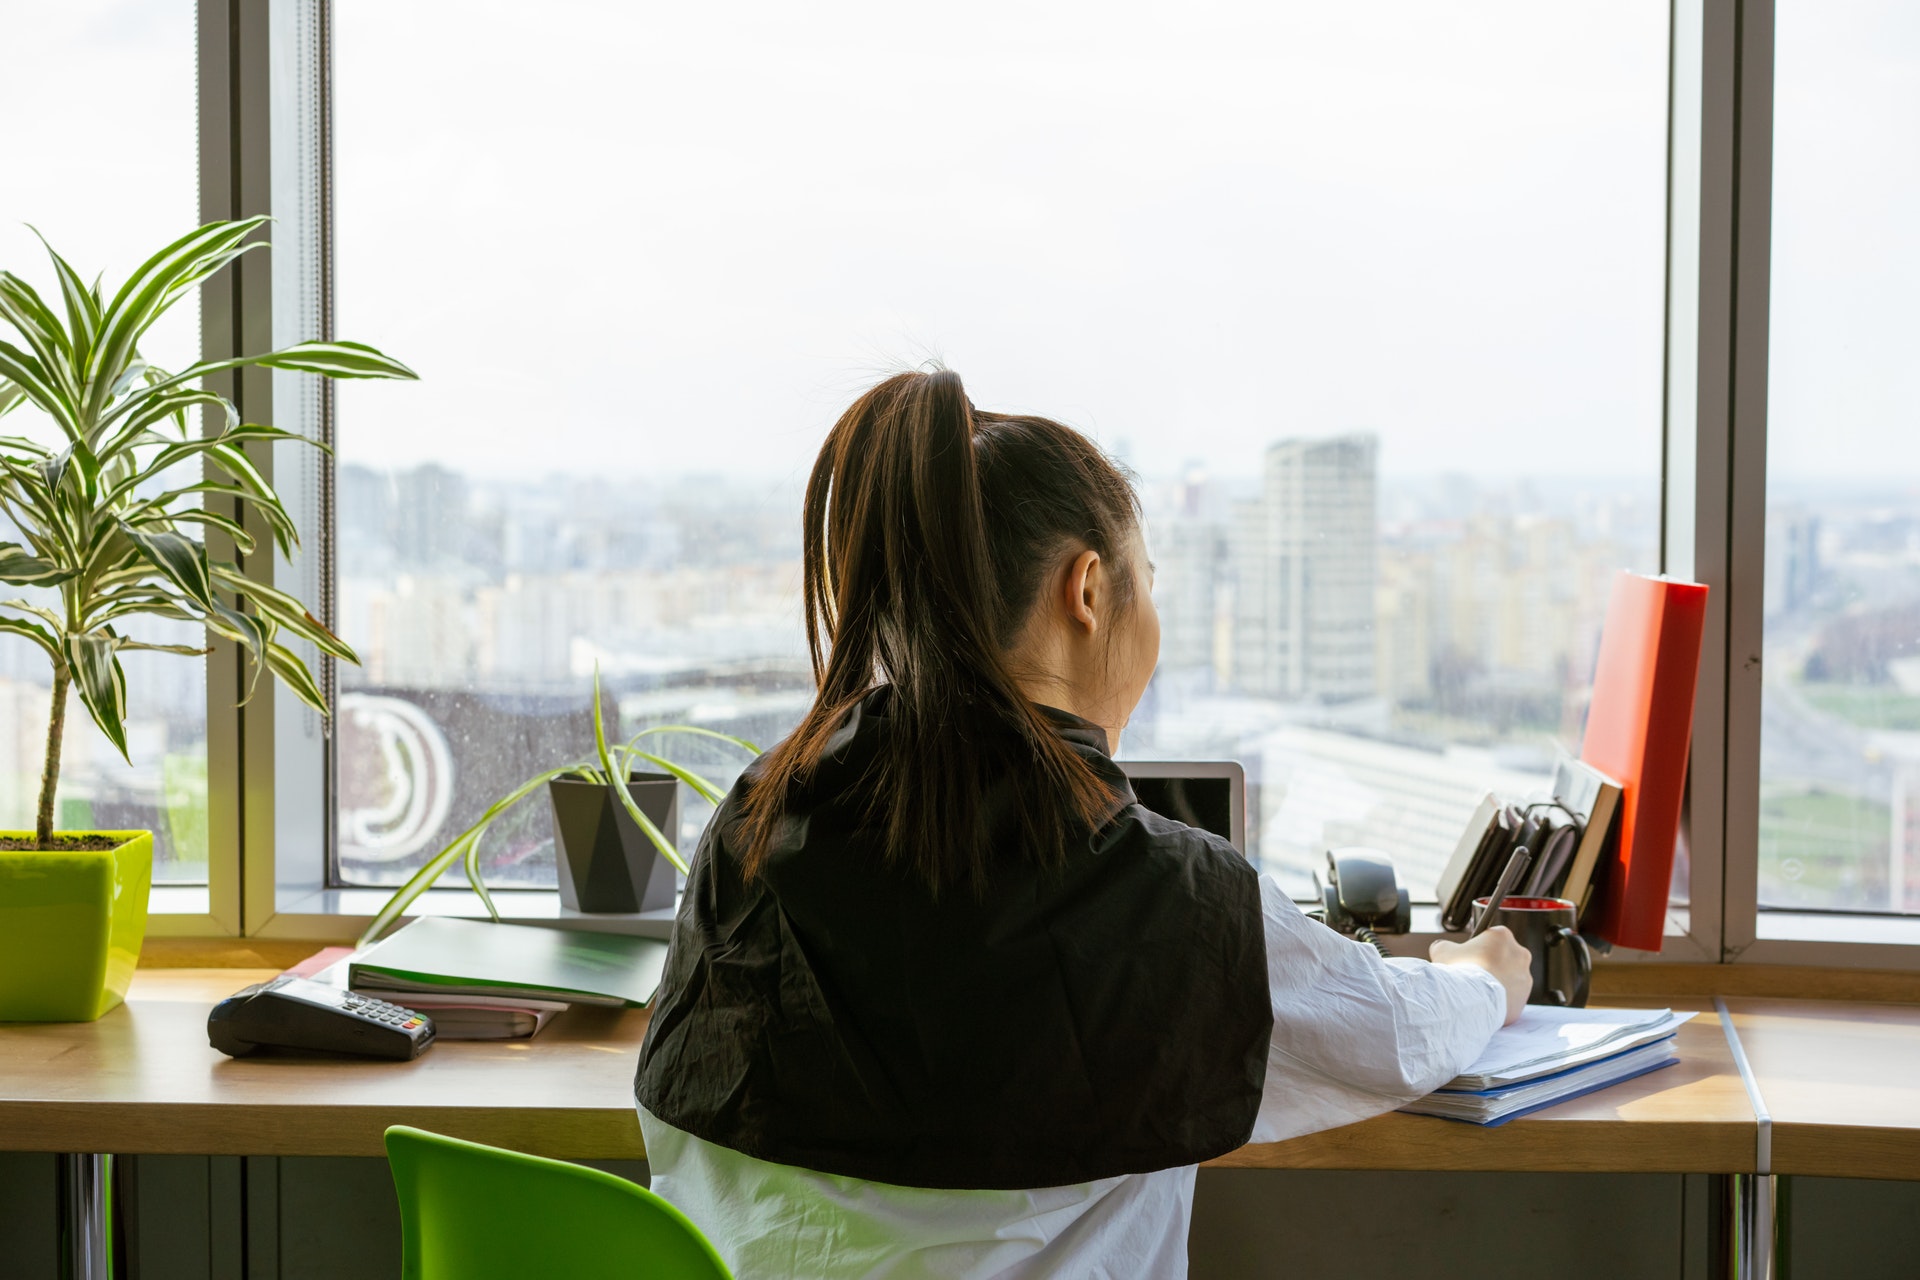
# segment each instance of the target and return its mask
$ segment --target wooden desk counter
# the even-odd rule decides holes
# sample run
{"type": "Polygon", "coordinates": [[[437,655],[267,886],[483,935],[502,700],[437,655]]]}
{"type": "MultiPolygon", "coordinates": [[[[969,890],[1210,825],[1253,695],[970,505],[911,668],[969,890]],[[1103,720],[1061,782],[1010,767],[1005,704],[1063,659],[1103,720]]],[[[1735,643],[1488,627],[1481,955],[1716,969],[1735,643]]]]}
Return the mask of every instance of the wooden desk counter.
{"type": "Polygon", "coordinates": [[[1920,1180],[1920,1006],[1848,1003],[1730,997],[1726,1002],[1772,1123],[1772,1168],[1776,1173],[1920,1180]]]}
{"type": "Polygon", "coordinates": [[[1217,1167],[1489,1171],[1746,1173],[1756,1169],[1755,1119],[1716,1012],[1709,1001],[1652,997],[1619,1002],[1623,1005],[1698,1011],[1677,1035],[1680,1063],[1493,1128],[1394,1112],[1352,1125],[1275,1144],[1251,1145],[1211,1163],[1217,1167]]]}
{"type": "Polygon", "coordinates": [[[576,1006],[532,1041],[441,1042],[413,1063],[283,1058],[229,1059],[208,1046],[205,1025],[210,1006],[244,985],[274,977],[274,970],[138,970],[127,1003],[93,1023],[0,1025],[0,1150],[233,1155],[383,1155],[383,1129],[399,1122],[537,1154],[584,1159],[644,1158],[630,1087],[647,1014],[576,1006]]]}
{"type": "MultiPolygon", "coordinates": [[[[638,1159],[645,1155],[631,1099],[631,1080],[647,1014],[575,1007],[532,1041],[442,1042],[414,1063],[304,1059],[228,1059],[207,1046],[204,1020],[212,1003],[271,971],[140,970],[127,1004],[91,1024],[16,1024],[0,1027],[0,1150],[150,1153],[379,1156],[385,1127],[396,1122],[562,1159],[638,1159]]],[[[1400,1113],[1283,1143],[1249,1146],[1215,1163],[1225,1167],[1565,1171],[1748,1172],[1755,1167],[1754,1119],[1711,1005],[1680,1032],[1681,1064],[1493,1130],[1400,1113]]],[[[1633,1001],[1695,1009],[1697,1002],[1633,1001]]]]}

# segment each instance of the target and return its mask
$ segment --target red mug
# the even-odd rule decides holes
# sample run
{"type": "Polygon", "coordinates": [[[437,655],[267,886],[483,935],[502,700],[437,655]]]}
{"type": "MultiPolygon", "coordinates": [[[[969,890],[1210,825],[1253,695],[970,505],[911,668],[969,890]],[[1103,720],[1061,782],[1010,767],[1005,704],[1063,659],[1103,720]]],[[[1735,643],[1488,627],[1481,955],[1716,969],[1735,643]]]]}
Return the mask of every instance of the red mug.
{"type": "MultiPolygon", "coordinates": [[[[1559,898],[1511,896],[1504,899],[1489,924],[1506,926],[1531,955],[1533,987],[1528,999],[1529,1004],[1584,1007],[1589,996],[1592,962],[1590,949],[1574,928],[1578,910],[1572,901],[1559,898]]],[[[1488,897],[1475,899],[1475,921],[1485,914],[1488,897]]]]}

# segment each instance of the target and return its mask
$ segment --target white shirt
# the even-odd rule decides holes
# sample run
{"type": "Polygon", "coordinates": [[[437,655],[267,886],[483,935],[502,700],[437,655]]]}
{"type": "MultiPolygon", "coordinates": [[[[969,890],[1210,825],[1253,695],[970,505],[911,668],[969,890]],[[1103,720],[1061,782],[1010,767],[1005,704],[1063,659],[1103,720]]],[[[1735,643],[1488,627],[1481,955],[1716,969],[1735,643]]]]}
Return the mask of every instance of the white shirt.
{"type": "MultiPolygon", "coordinates": [[[[640,1109],[653,1189],[699,1225],[739,1278],[790,1277],[812,1280],[966,1280],[1088,1277],[1103,1280],[1185,1276],[1195,1165],[1045,1189],[960,1191],[913,1188],[830,1175],[755,1159],[669,1127],[640,1109]]],[[[1480,1053],[1504,1018],[1505,994],[1497,980],[1479,968],[1392,959],[1308,919],[1269,876],[1260,878],[1273,1027],[1261,1102],[1250,1141],[1270,1142],[1344,1125],[1396,1108],[1444,1084],[1480,1053]]]]}

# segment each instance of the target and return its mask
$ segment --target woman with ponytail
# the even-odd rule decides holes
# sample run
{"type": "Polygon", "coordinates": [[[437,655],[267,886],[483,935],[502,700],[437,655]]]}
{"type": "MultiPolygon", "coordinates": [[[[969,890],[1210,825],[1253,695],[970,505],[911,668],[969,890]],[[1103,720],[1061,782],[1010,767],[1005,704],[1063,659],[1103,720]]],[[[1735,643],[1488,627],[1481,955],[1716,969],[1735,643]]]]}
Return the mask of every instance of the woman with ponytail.
{"type": "Polygon", "coordinates": [[[865,393],[833,426],[806,487],[803,597],[818,695],[797,730],[748,769],[713,817],[696,854],[640,1061],[636,1092],[655,1190],[687,1211],[742,1277],[1183,1276],[1195,1166],[1250,1141],[1274,1141],[1390,1111],[1453,1077],[1525,1003],[1529,955],[1499,927],[1466,944],[1435,943],[1435,963],[1388,959],[1313,922],[1226,842],[1143,809],[1111,755],[1158,659],[1159,628],[1137,502],[1126,477],[1084,436],[1048,419],[976,411],[955,373],[899,374],[865,393]]]}

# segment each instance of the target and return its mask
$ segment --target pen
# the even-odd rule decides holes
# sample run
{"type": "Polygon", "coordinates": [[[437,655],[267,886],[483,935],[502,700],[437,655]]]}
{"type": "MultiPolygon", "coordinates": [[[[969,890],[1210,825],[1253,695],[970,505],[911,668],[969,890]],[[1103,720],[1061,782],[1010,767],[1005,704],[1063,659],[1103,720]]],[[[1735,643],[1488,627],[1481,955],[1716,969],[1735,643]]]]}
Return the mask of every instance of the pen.
{"type": "Polygon", "coordinates": [[[1523,845],[1516,848],[1487,903],[1468,935],[1469,940],[1477,936],[1487,928],[1503,901],[1513,890],[1526,871],[1531,859],[1530,851],[1523,845]]]}

